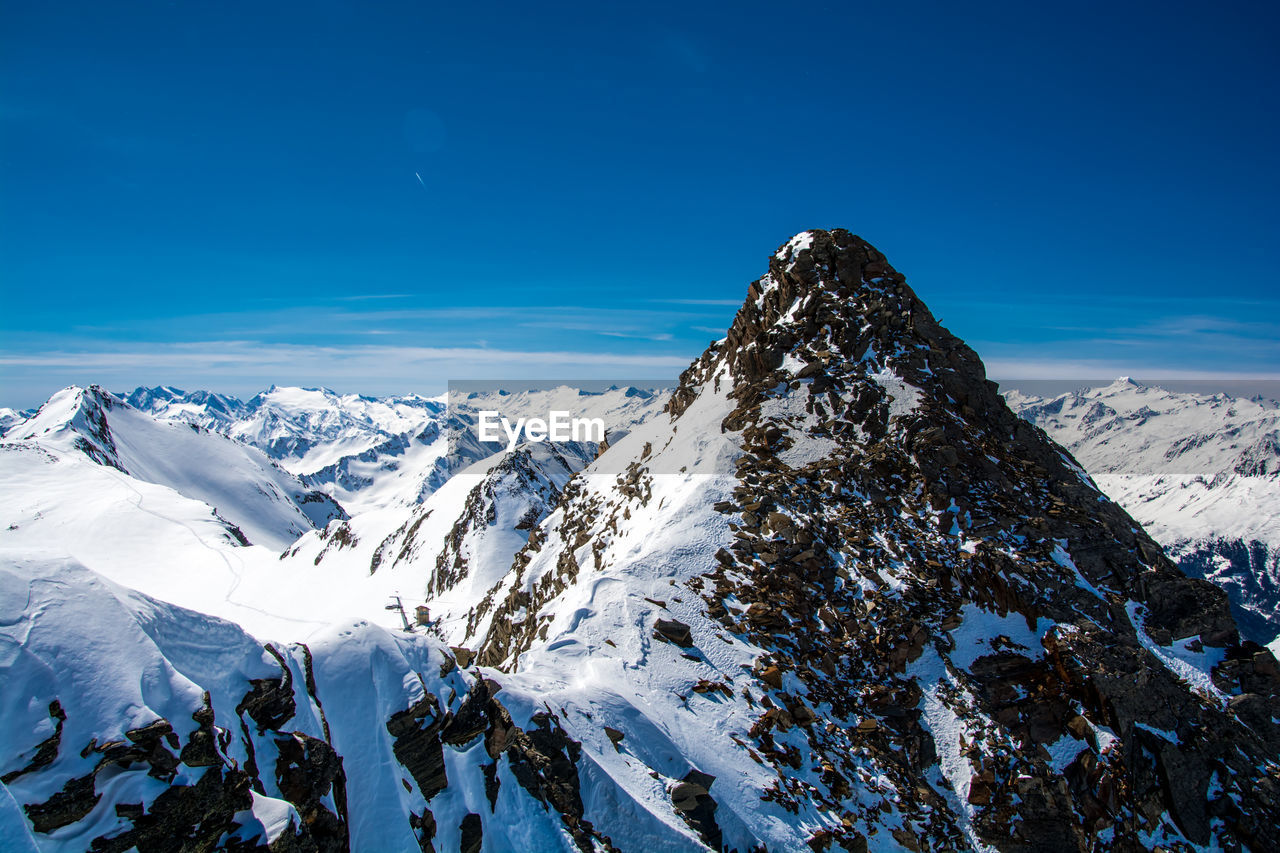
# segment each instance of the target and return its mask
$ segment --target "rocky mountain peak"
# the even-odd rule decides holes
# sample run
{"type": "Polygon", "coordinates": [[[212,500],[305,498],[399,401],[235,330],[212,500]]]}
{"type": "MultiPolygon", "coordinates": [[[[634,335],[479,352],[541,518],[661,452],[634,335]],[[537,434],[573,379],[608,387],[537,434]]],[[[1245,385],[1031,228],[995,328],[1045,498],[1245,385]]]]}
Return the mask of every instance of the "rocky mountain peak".
{"type": "Polygon", "coordinates": [[[758,386],[786,366],[799,378],[852,370],[867,374],[886,370],[915,387],[974,409],[1000,405],[997,386],[986,381],[983,364],[972,350],[942,327],[885,257],[868,242],[844,229],[802,231],[770,256],[768,273],[749,286],[747,297],[723,341],[712,346],[683,376],[671,403],[671,414],[679,414],[697,394],[696,388],[723,363],[737,386],[758,386]]]}
{"type": "MultiPolygon", "coordinates": [[[[565,489],[559,507],[516,558],[509,582],[476,610],[493,614],[479,652],[482,664],[541,673],[562,665],[585,644],[598,659],[635,645],[621,625],[596,629],[594,590],[610,585],[646,633],[681,650],[662,657],[663,666],[689,667],[687,689],[744,697],[747,732],[717,754],[687,746],[700,773],[751,777],[750,764],[733,764],[735,747],[776,773],[759,798],[786,811],[819,814],[811,848],[864,849],[881,832],[905,847],[1085,850],[1110,837],[1118,849],[1143,837],[1205,845],[1214,836],[1253,844],[1280,813],[1280,795],[1262,768],[1280,743],[1280,727],[1254,724],[1279,706],[1280,678],[1268,651],[1240,639],[1220,589],[1183,576],[1132,518],[1100,492],[1070,455],[1008,409],[973,351],[943,328],[879,252],[847,231],[804,231],[775,252],[726,334],[683,374],[664,424],[620,442],[565,489]],[[873,789],[895,803],[888,814],[855,794],[873,789]],[[1225,778],[1250,779],[1226,797],[1206,793],[1225,778]],[[722,662],[736,652],[751,656],[743,676],[722,662]],[[664,578],[679,594],[643,594],[664,578]],[[643,518],[642,541],[630,534],[643,518]]],[[[773,848],[748,804],[720,802],[719,828],[740,819],[773,848]]],[[[696,824],[703,840],[719,837],[717,826],[696,824]]]]}

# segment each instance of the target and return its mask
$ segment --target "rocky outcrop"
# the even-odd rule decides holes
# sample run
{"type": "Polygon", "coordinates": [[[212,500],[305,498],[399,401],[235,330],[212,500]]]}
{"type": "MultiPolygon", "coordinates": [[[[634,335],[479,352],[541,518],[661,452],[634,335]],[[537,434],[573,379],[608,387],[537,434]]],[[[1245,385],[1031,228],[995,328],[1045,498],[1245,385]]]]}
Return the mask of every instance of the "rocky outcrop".
{"type": "MultiPolygon", "coordinates": [[[[525,534],[538,525],[557,504],[561,496],[560,488],[581,465],[580,460],[561,454],[553,444],[520,447],[505,455],[468,494],[462,511],[446,536],[427,584],[428,595],[438,595],[451,589],[471,572],[471,563],[491,529],[499,526],[525,534]]],[[[509,551],[503,555],[504,562],[510,558],[509,551]]]]}
{"type": "Polygon", "coordinates": [[[275,764],[276,785],[284,798],[296,807],[304,826],[316,842],[320,853],[336,853],[349,849],[346,808],[346,782],[342,760],[328,743],[300,732],[291,732],[287,736],[275,738],[277,756],[275,764]],[[331,795],[337,812],[329,809],[323,800],[331,795]]]}

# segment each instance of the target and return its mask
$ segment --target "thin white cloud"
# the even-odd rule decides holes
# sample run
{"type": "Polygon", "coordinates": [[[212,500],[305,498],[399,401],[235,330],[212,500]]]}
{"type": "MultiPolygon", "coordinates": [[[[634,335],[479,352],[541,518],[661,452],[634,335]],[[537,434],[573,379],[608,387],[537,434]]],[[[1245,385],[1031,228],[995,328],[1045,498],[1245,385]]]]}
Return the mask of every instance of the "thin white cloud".
{"type": "Polygon", "coordinates": [[[1145,379],[1264,380],[1280,379],[1280,373],[1238,371],[1178,369],[1151,363],[1118,361],[1101,359],[1015,359],[996,358],[984,360],[988,376],[995,380],[1063,379],[1064,380],[1114,378],[1125,376],[1140,377],[1145,379]]]}
{"type": "Polygon", "coordinates": [[[696,306],[713,306],[740,307],[743,303],[743,299],[655,299],[649,301],[654,303],[696,306]]]}
{"type": "Polygon", "coordinates": [[[610,337],[628,339],[645,340],[662,342],[672,340],[673,336],[669,333],[638,334],[614,331],[597,331],[596,333],[603,336],[610,337]]]}
{"type": "Polygon", "coordinates": [[[247,340],[111,346],[79,350],[48,350],[26,353],[0,352],[0,405],[25,407],[37,404],[61,386],[97,384],[119,390],[162,384],[248,395],[272,384],[318,386],[375,394],[419,392],[438,393],[452,379],[533,379],[570,375],[591,379],[641,375],[676,376],[691,363],[688,356],[623,354],[597,351],[491,349],[477,346],[455,347],[362,345],[338,346],[263,344],[247,340]]]}

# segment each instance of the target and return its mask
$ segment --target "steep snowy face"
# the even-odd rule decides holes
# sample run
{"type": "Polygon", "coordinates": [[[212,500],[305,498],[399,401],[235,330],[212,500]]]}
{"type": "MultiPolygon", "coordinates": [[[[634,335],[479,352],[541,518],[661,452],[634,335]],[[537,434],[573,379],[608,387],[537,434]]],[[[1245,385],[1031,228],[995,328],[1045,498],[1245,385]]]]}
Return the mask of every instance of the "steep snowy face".
{"type": "Polygon", "coordinates": [[[161,422],[96,386],[85,389],[70,387],[55,394],[37,413],[6,435],[5,442],[31,443],[56,453],[82,455],[101,465],[116,469],[139,481],[167,486],[182,496],[203,502],[238,530],[244,545],[251,542],[282,550],[304,533],[337,518],[346,518],[344,510],[325,494],[310,490],[285,471],[275,466],[259,451],[196,425],[161,422]]]}
{"type": "Polygon", "coordinates": [[[1049,399],[1012,392],[1006,395],[1012,408],[1070,450],[1104,491],[1134,515],[1188,574],[1209,578],[1228,591],[1240,629],[1252,639],[1265,643],[1280,635],[1280,406],[1273,401],[1171,392],[1122,379],[1107,387],[1090,389],[1049,399]]]}
{"type": "Polygon", "coordinates": [[[533,696],[499,694],[500,684],[460,669],[452,653],[435,639],[378,629],[362,621],[337,626],[308,644],[261,644],[231,623],[162,603],[110,583],[75,563],[0,553],[0,732],[0,849],[7,851],[244,850],[348,850],[411,853],[422,850],[590,850],[600,834],[583,817],[576,749],[533,696]]]}
{"type": "Polygon", "coordinates": [[[883,256],[859,238],[840,230],[804,232],[777,251],[726,335],[685,373],[664,418],[640,426],[567,484],[562,499],[472,616],[467,629],[483,663],[507,671],[505,683],[539,693],[589,760],[630,798],[588,806],[586,816],[620,842],[619,809],[630,826],[695,837],[710,847],[789,849],[1102,849],[1219,843],[1266,847],[1266,829],[1280,820],[1278,672],[1270,652],[1239,639],[1221,590],[1183,575],[1122,509],[1099,492],[1071,457],[1007,408],[974,352],[940,326],[883,256]]]}

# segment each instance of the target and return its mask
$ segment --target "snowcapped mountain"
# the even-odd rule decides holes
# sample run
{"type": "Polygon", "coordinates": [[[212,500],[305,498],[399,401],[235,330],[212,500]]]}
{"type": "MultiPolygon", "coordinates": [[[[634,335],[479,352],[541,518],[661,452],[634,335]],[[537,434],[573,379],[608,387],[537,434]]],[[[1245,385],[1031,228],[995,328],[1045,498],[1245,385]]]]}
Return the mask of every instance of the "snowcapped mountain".
{"type": "Polygon", "coordinates": [[[232,436],[262,449],[294,473],[301,475],[311,474],[344,458],[364,452],[393,437],[420,433],[427,424],[437,421],[444,409],[443,400],[413,396],[374,398],[357,395],[339,395],[325,389],[282,388],[274,386],[245,403],[244,415],[228,430],[232,436]]]}
{"type": "Polygon", "coordinates": [[[1270,400],[1171,392],[1124,378],[1108,386],[1045,398],[1013,391],[1005,395],[1011,407],[1069,450],[1103,490],[1134,516],[1189,575],[1208,578],[1227,590],[1242,632],[1261,643],[1280,636],[1280,404],[1270,400]]]}
{"type": "Polygon", "coordinates": [[[245,415],[247,407],[237,398],[205,391],[186,392],[169,386],[159,386],[154,388],[139,387],[124,397],[125,402],[160,419],[192,423],[215,431],[226,432],[232,424],[245,415]]]}
{"type": "MultiPolygon", "coordinates": [[[[277,560],[242,565],[229,592],[209,604],[248,625],[255,617],[306,642],[261,644],[236,626],[120,587],[95,565],[34,552],[36,541],[0,537],[20,550],[0,553],[0,673],[18,689],[0,692],[0,845],[8,849],[247,848],[349,850],[998,850],[1275,849],[1280,800],[1280,668],[1269,651],[1239,637],[1223,592],[1181,572],[1122,508],[1099,491],[1068,454],[1006,405],[974,352],[940,326],[885,258],[861,239],[839,230],[803,232],[777,250],[725,336],[693,363],[659,411],[610,436],[608,449],[533,444],[477,459],[411,506],[383,506],[305,534],[277,560]],[[418,633],[385,630],[389,594],[431,609],[418,633]]],[[[77,465],[100,476],[85,492],[138,487],[121,470],[20,440],[0,445],[29,468],[77,465]]],[[[28,526],[44,511],[74,528],[73,494],[25,498],[28,526]]],[[[102,499],[135,525],[153,504],[110,492],[102,499]]],[[[142,551],[131,580],[162,574],[163,556],[142,551]]],[[[189,521],[170,514],[153,522],[174,537],[189,521]]],[[[77,433],[106,455],[90,421],[77,433]]],[[[269,554],[223,542],[224,551],[269,554]]]]}
{"type": "Polygon", "coordinates": [[[328,390],[272,386],[247,402],[205,391],[186,392],[164,387],[135,389],[126,400],[160,419],[198,424],[256,447],[313,488],[326,492],[353,513],[399,503],[415,503],[444,481],[436,472],[445,449],[441,439],[445,407],[443,399],[411,396],[375,398],[358,395],[340,395],[328,390]]]}
{"type": "Polygon", "coordinates": [[[135,480],[169,487],[182,496],[205,503],[238,531],[237,537],[281,551],[308,530],[346,516],[341,507],[325,494],[311,490],[253,448],[196,425],[161,422],[96,386],[85,389],[70,387],[55,394],[34,415],[10,430],[3,441],[38,445],[41,449],[63,455],[82,455],[100,465],[119,470],[135,480]]]}
{"type": "Polygon", "coordinates": [[[10,408],[4,407],[0,407],[0,437],[4,436],[8,429],[25,419],[28,415],[10,408]]]}
{"type": "Polygon", "coordinates": [[[709,847],[794,849],[826,847],[1068,849],[1262,839],[1280,804],[1272,777],[1278,740],[1275,661],[1261,646],[1238,643],[1224,597],[1213,585],[1184,577],[1121,508],[1101,495],[1068,457],[1006,408],[973,352],[941,328],[882,256],[846,231],[803,233],[779,250],[723,339],[686,372],[665,417],[640,426],[569,483],[560,504],[513,563],[513,571],[478,606],[469,631],[482,663],[532,680],[591,752],[609,758],[612,725],[620,735],[610,773],[653,815],[667,802],[709,847]]]}
{"type": "MultiPolygon", "coordinates": [[[[187,392],[165,387],[135,389],[126,400],[161,419],[198,424],[258,448],[311,487],[326,492],[354,514],[386,507],[420,504],[456,472],[494,453],[495,448],[472,443],[455,447],[450,459],[448,439],[450,427],[484,409],[500,410],[513,419],[569,407],[586,417],[601,417],[615,428],[613,438],[621,437],[631,426],[660,411],[664,398],[660,392],[626,387],[595,392],[565,387],[509,393],[498,389],[454,394],[453,399],[410,396],[376,398],[357,395],[339,395],[327,389],[273,387],[246,402],[205,391],[187,392]]],[[[563,449],[585,462],[595,455],[594,442],[563,449]]]]}

